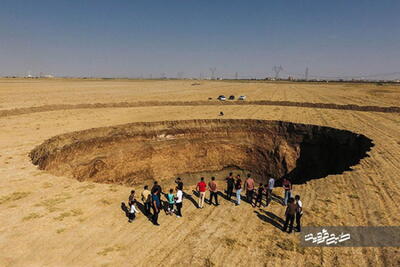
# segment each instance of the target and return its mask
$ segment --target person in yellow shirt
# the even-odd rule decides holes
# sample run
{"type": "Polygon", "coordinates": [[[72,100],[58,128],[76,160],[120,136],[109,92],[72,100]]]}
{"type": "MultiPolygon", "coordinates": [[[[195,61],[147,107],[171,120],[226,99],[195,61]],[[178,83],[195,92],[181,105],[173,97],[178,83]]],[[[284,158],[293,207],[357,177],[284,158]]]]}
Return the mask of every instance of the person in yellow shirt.
{"type": "Polygon", "coordinates": [[[145,215],[148,216],[150,215],[151,201],[151,193],[148,189],[148,187],[146,184],[144,187],[143,193],[142,191],[141,197],[145,210],[145,215]]]}

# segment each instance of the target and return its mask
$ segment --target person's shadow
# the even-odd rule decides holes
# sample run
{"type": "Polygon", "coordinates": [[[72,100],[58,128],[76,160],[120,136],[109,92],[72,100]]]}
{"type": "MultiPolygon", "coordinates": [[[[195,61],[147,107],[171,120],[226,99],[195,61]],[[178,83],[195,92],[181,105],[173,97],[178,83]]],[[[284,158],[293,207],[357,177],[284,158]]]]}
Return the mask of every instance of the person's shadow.
{"type": "Polygon", "coordinates": [[[272,200],[282,205],[284,205],[284,198],[283,198],[279,196],[274,193],[272,193],[271,196],[271,202],[272,200]]]}
{"type": "Polygon", "coordinates": [[[192,202],[192,203],[197,209],[198,205],[197,207],[197,201],[196,203],[195,199],[193,199],[192,195],[189,194],[185,192],[181,192],[183,193],[183,198],[186,199],[187,199],[192,202]]]}
{"type": "MultiPolygon", "coordinates": [[[[224,192],[218,191],[217,194],[218,196],[227,201],[229,201],[228,196],[227,198],[227,194],[222,193],[224,192]]],[[[223,191],[226,192],[226,190],[223,191]]]]}
{"type": "Polygon", "coordinates": [[[236,203],[236,201],[232,199],[232,197],[236,197],[236,194],[234,193],[233,192],[230,200],[228,197],[228,191],[226,190],[224,190],[225,194],[219,191],[218,194],[219,195],[227,201],[229,201],[233,203],[236,203]]]}
{"type": "MultiPolygon", "coordinates": [[[[184,197],[191,201],[193,205],[197,208],[199,208],[198,203],[193,197],[193,196],[186,193],[184,195],[186,196],[184,197]]],[[[192,191],[193,195],[197,197],[199,197],[199,193],[197,191],[193,190],[192,191]]]]}
{"type": "Polygon", "coordinates": [[[219,191],[218,190],[218,195],[222,197],[223,199],[229,201],[229,199],[227,195],[228,191],[227,193],[227,190],[224,189],[223,192],[219,191]]]}
{"type": "Polygon", "coordinates": [[[282,223],[279,222],[283,222],[283,220],[274,214],[270,212],[266,212],[265,211],[266,215],[259,213],[261,212],[255,211],[253,212],[256,213],[257,217],[262,220],[272,225],[280,230],[284,229],[283,228],[282,223]]]}
{"type": "Polygon", "coordinates": [[[280,222],[278,223],[284,224],[285,220],[284,222],[284,219],[281,218],[273,213],[269,211],[263,210],[263,211],[265,214],[267,216],[274,220],[280,222]]]}
{"type": "Polygon", "coordinates": [[[121,202],[121,208],[123,212],[124,212],[126,217],[129,218],[129,209],[125,203],[123,202],[121,202]]]}
{"type": "MultiPolygon", "coordinates": [[[[137,201],[135,203],[139,210],[140,210],[141,214],[143,214],[149,219],[151,219],[152,213],[146,214],[144,206],[141,202],[137,201]]],[[[123,202],[121,202],[121,208],[123,212],[124,212],[126,217],[129,219],[129,214],[130,208],[123,202]]]]}
{"type": "Polygon", "coordinates": [[[143,214],[147,217],[149,217],[149,214],[146,214],[146,211],[144,206],[141,202],[137,201],[136,200],[136,205],[142,214],[143,214]]]}

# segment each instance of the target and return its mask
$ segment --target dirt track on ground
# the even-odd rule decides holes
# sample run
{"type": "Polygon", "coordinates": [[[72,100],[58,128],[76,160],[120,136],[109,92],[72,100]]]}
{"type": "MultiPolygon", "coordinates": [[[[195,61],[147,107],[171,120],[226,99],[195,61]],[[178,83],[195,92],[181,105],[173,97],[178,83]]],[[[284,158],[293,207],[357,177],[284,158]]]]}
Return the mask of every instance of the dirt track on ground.
{"type": "Polygon", "coordinates": [[[0,110],[0,117],[14,116],[39,112],[54,111],[60,110],[79,109],[112,108],[144,107],[175,106],[220,106],[222,107],[228,105],[255,105],[278,106],[294,107],[311,108],[330,109],[373,112],[396,113],[400,113],[400,107],[363,106],[351,104],[344,105],[329,103],[314,103],[302,102],[280,101],[237,101],[233,102],[207,101],[175,101],[161,102],[157,101],[139,102],[127,103],[129,102],[113,103],[78,104],[74,105],[51,105],[35,107],[6,110],[0,110]]]}
{"type": "MultiPolygon", "coordinates": [[[[0,117],[0,242],[0,266],[120,266],[129,263],[136,266],[165,265],[220,266],[224,265],[253,266],[280,266],[285,265],[312,266],[400,266],[400,248],[303,248],[299,246],[297,234],[287,235],[279,229],[284,213],[283,207],[276,201],[268,208],[254,209],[244,203],[238,207],[223,199],[220,207],[207,206],[199,211],[188,198],[184,200],[183,218],[160,216],[161,227],[155,228],[141,213],[133,224],[128,224],[124,213],[121,209],[121,202],[126,202],[130,187],[79,181],[37,169],[31,162],[28,153],[47,139],[72,132],[131,123],[179,120],[217,119],[220,111],[225,113],[224,119],[276,120],[333,127],[363,134],[373,141],[374,147],[352,170],[294,186],[294,193],[301,195],[304,205],[304,225],[399,225],[400,181],[400,114],[392,113],[275,105],[209,105],[205,106],[159,106],[62,109],[0,117]]],[[[2,111],[62,105],[79,105],[89,103],[130,103],[155,101],[202,101],[208,96],[247,94],[249,101],[283,101],[305,103],[332,103],[336,105],[349,105],[388,107],[399,107],[400,91],[396,86],[348,85],[266,84],[215,82],[204,82],[199,86],[193,86],[187,81],[157,81],[153,82],[57,80],[53,81],[8,80],[0,82],[0,107],[2,111]]],[[[221,191],[224,185],[223,176],[217,178],[221,191]]],[[[192,188],[185,188],[195,198],[192,188]]],[[[142,184],[134,187],[140,193],[142,184]]],[[[281,188],[275,191],[281,196],[281,188]]]]}

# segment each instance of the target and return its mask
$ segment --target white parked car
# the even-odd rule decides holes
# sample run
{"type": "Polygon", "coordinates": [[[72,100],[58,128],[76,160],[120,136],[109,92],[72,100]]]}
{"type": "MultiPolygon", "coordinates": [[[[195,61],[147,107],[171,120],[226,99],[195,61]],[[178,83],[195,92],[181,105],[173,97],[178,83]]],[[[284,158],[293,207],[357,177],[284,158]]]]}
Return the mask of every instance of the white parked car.
{"type": "Polygon", "coordinates": [[[227,98],[223,95],[220,95],[218,98],[218,100],[223,101],[227,100],[225,99],[227,98]]]}
{"type": "Polygon", "coordinates": [[[238,100],[245,100],[246,98],[246,96],[244,95],[240,96],[239,96],[238,100]]]}

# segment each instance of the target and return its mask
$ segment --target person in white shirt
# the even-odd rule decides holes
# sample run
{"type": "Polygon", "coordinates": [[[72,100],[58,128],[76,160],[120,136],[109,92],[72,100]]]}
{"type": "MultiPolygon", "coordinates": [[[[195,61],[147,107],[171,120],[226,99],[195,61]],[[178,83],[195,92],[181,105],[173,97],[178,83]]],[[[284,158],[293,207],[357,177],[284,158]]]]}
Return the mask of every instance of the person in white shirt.
{"type": "Polygon", "coordinates": [[[302,203],[299,195],[296,195],[295,198],[297,208],[296,211],[296,225],[295,229],[299,232],[301,232],[301,218],[303,214],[302,203]]]}
{"type": "Polygon", "coordinates": [[[177,210],[176,215],[178,217],[182,217],[182,215],[181,211],[183,203],[182,204],[183,200],[183,193],[180,187],[177,187],[176,200],[175,202],[177,210]]]}
{"type": "Polygon", "coordinates": [[[273,190],[275,182],[275,179],[271,177],[268,182],[268,188],[271,190],[273,190]]]}
{"type": "Polygon", "coordinates": [[[268,182],[267,195],[267,206],[268,206],[271,200],[272,196],[272,192],[274,188],[275,180],[275,179],[271,177],[268,182]]]}
{"type": "Polygon", "coordinates": [[[135,206],[136,200],[134,200],[130,203],[129,218],[129,222],[131,222],[135,219],[135,215],[136,213],[140,213],[136,208],[135,206]]]}

